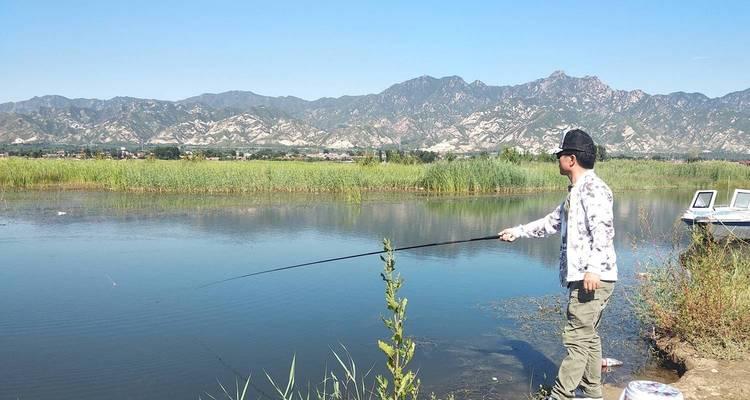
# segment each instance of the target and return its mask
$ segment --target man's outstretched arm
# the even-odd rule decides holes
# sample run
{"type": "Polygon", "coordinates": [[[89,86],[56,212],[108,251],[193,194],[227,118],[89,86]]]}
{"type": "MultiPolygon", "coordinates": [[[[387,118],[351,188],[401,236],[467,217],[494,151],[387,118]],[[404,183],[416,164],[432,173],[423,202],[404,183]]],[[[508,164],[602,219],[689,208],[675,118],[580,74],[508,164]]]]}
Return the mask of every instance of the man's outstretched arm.
{"type": "Polygon", "coordinates": [[[504,241],[511,242],[520,237],[527,237],[542,238],[556,233],[560,230],[561,220],[562,205],[558,205],[553,211],[544,217],[526,224],[510,228],[507,228],[498,233],[500,240],[504,241]]]}

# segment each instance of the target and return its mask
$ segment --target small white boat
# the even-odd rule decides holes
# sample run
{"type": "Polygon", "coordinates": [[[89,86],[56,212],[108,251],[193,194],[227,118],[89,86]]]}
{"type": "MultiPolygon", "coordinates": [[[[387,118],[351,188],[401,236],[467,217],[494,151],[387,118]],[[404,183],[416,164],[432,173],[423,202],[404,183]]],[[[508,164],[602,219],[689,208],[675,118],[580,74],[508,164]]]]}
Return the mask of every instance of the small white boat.
{"type": "Polygon", "coordinates": [[[680,219],[688,225],[706,225],[711,224],[715,226],[721,226],[729,228],[738,227],[750,227],[750,190],[740,189],[736,189],[728,206],[715,206],[717,194],[717,190],[698,190],[693,197],[690,207],[684,213],[680,219]]]}

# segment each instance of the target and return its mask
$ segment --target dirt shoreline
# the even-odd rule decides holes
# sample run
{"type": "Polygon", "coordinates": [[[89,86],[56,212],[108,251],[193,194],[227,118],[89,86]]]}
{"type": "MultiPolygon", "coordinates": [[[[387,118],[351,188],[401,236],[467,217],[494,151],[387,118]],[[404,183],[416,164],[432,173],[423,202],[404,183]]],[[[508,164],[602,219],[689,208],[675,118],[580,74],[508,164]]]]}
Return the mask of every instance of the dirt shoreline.
{"type": "MultiPolygon", "coordinates": [[[[684,372],[678,381],[670,384],[681,391],[685,400],[724,399],[739,400],[750,399],[750,359],[728,361],[703,358],[698,356],[696,351],[688,344],[673,338],[662,337],[655,340],[656,347],[670,360],[683,368],[684,372]]],[[[604,400],[618,400],[623,388],[605,384],[604,391],[604,400]]]]}

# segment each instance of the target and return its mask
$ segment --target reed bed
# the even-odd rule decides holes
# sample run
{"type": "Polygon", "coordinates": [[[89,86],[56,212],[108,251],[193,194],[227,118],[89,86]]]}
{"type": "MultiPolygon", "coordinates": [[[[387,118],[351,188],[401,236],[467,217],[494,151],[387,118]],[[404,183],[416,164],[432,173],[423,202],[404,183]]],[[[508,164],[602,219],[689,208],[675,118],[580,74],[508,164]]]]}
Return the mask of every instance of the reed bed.
{"type": "Polygon", "coordinates": [[[614,189],[627,190],[636,189],[687,188],[711,188],[722,189],[730,187],[750,187],[750,167],[735,162],[723,161],[707,161],[688,163],[676,163],[664,161],[648,160],[613,160],[605,162],[598,163],[596,167],[597,173],[614,189]]]}
{"type": "Polygon", "coordinates": [[[434,163],[425,167],[425,173],[420,186],[431,192],[450,193],[475,193],[508,192],[547,190],[561,189],[567,187],[567,179],[560,177],[556,164],[550,163],[533,163],[517,164],[502,160],[494,159],[477,159],[473,160],[434,163]]]}
{"type": "MultiPolygon", "coordinates": [[[[556,162],[531,162],[517,163],[496,159],[477,159],[417,165],[387,164],[365,165],[327,162],[265,161],[239,161],[211,162],[144,160],[49,160],[16,158],[12,157],[0,160],[0,188],[12,190],[39,189],[90,189],[143,192],[208,193],[306,192],[359,193],[363,191],[422,191],[432,193],[448,193],[467,194],[564,190],[569,182],[559,174],[556,162]]],[[[718,161],[677,164],[669,162],[645,160],[614,160],[598,163],[595,170],[615,190],[713,187],[717,188],[750,186],[750,168],[736,163],[718,161]]]]}
{"type": "Polygon", "coordinates": [[[85,188],[124,191],[193,193],[306,192],[344,192],[364,190],[403,191],[417,190],[421,172],[418,166],[391,164],[369,166],[335,163],[280,162],[270,161],[228,162],[155,161],[137,160],[120,161],[110,160],[42,160],[11,158],[0,161],[0,187],[11,189],[36,189],[55,188],[72,189],[85,188]]]}

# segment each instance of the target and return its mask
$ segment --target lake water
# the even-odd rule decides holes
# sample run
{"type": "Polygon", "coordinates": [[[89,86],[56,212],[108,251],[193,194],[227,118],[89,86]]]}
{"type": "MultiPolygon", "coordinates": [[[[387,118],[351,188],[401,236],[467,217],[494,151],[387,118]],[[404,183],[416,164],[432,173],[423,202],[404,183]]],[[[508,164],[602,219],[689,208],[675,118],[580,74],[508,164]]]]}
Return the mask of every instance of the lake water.
{"type": "MultiPolygon", "coordinates": [[[[260,398],[260,391],[271,392],[263,371],[285,382],[292,356],[296,356],[298,385],[320,382],[326,369],[337,369],[331,349],[341,352],[344,344],[362,372],[374,367],[368,379],[381,372],[384,358],[375,342],[389,335],[379,318],[385,310],[379,257],[371,256],[242,279],[196,290],[197,285],[269,268],[380,249],[382,237],[392,238],[395,247],[485,236],[510,226],[540,217],[554,208],[565,193],[474,197],[429,197],[410,195],[370,195],[357,202],[330,196],[256,196],[154,195],[87,192],[0,193],[0,398],[37,399],[148,399],[208,397],[204,393],[218,394],[217,380],[233,386],[236,378],[251,373],[257,388],[249,398],[260,398]]],[[[543,311],[564,293],[557,280],[558,237],[507,244],[488,241],[395,253],[397,267],[406,282],[401,294],[409,299],[407,333],[417,338],[417,355],[411,366],[420,372],[423,393],[457,393],[458,397],[521,398],[534,386],[553,379],[564,350],[555,329],[559,317],[543,311]]],[[[669,253],[675,223],[691,192],[617,192],[615,213],[621,282],[603,324],[605,355],[627,361],[625,366],[605,375],[608,382],[628,380],[652,368],[632,314],[634,273],[655,255],[669,253]]]]}

